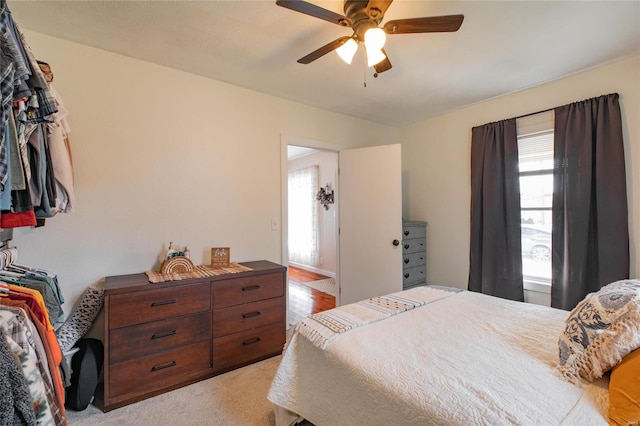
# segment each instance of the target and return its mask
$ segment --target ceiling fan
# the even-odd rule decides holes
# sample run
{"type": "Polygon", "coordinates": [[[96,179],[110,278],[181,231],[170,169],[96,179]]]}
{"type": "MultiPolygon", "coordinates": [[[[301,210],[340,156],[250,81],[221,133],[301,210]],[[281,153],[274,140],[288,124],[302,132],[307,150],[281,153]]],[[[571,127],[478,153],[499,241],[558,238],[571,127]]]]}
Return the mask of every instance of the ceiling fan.
{"type": "Polygon", "coordinates": [[[345,27],[350,27],[354,30],[352,36],[343,36],[323,46],[298,60],[302,64],[308,64],[330,52],[335,50],[345,62],[350,63],[357,50],[359,43],[364,43],[366,49],[368,66],[373,66],[377,74],[393,68],[383,47],[387,35],[414,33],[447,32],[454,32],[459,29],[464,19],[464,15],[454,15],[423,17],[394,20],[386,22],[382,28],[379,27],[386,11],[394,0],[344,0],[344,16],[302,0],[276,0],[277,5],[345,27]]]}

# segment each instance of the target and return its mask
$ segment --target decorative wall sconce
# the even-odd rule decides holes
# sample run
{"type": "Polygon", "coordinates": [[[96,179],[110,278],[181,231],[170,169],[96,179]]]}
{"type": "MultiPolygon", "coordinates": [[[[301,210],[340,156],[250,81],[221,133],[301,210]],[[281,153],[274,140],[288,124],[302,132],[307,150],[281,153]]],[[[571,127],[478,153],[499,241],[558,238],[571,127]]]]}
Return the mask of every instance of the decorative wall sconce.
{"type": "Polygon", "coordinates": [[[327,183],[324,188],[320,188],[316,196],[316,200],[320,201],[326,211],[329,209],[329,204],[334,204],[334,191],[330,187],[328,183],[327,183]]]}

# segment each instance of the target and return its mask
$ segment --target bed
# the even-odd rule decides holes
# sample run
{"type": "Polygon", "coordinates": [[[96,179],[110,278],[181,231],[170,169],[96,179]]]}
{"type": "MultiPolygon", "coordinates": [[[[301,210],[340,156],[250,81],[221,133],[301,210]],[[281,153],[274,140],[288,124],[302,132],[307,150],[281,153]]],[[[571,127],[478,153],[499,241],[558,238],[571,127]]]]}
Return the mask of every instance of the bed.
{"type": "Polygon", "coordinates": [[[552,308],[501,299],[469,291],[452,291],[427,286],[415,288],[396,294],[427,301],[415,307],[375,320],[319,342],[301,328],[293,329],[268,395],[273,404],[278,426],[294,424],[303,418],[316,425],[456,425],[483,424],[606,425],[609,400],[608,375],[587,383],[571,383],[558,372],[558,337],[563,331],[568,312],[552,308]]]}

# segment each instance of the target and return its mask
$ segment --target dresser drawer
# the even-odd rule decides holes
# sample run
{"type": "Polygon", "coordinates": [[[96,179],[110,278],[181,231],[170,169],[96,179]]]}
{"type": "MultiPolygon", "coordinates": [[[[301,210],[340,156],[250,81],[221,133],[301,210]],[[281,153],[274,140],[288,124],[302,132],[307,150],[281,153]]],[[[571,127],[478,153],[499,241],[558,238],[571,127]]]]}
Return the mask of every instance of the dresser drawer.
{"type": "Polygon", "coordinates": [[[212,329],[214,337],[219,337],[238,332],[251,329],[270,324],[276,323],[285,324],[285,302],[284,297],[280,297],[257,302],[214,310],[212,313],[213,321],[213,325],[212,329]]]}
{"type": "Polygon", "coordinates": [[[403,226],[403,236],[405,239],[422,238],[426,238],[426,228],[423,226],[403,226]]]}
{"type": "Polygon", "coordinates": [[[205,340],[211,339],[211,324],[209,312],[180,317],[112,330],[109,337],[109,345],[111,362],[119,362],[136,357],[143,356],[205,340]]]}
{"type": "Polygon", "coordinates": [[[426,261],[424,252],[419,252],[415,253],[403,254],[403,268],[409,268],[417,266],[424,265],[426,261]]]}
{"type": "Polygon", "coordinates": [[[283,348],[285,341],[285,323],[278,323],[214,339],[213,340],[213,366],[214,370],[221,370],[232,366],[244,364],[271,355],[282,353],[283,348]]]}
{"type": "Polygon", "coordinates": [[[416,252],[424,252],[426,247],[426,238],[418,238],[416,239],[405,239],[402,244],[403,248],[403,254],[415,253],[416,252]]]}
{"type": "Polygon", "coordinates": [[[283,273],[276,273],[274,274],[268,274],[258,275],[241,278],[217,281],[212,283],[212,290],[213,308],[215,309],[248,303],[260,300],[283,296],[284,294],[283,273]]]}
{"type": "Polygon", "coordinates": [[[131,393],[147,393],[181,383],[211,367],[211,349],[209,340],[198,343],[163,352],[110,365],[110,380],[108,384],[110,398],[114,398],[131,393]]]}
{"type": "Polygon", "coordinates": [[[111,329],[149,322],[188,314],[209,311],[210,307],[210,288],[209,283],[180,286],[175,287],[113,295],[110,300],[109,309],[110,327],[111,329]]]}
{"type": "Polygon", "coordinates": [[[423,266],[419,266],[403,270],[403,288],[422,282],[426,282],[426,265],[421,265],[423,266]]]}

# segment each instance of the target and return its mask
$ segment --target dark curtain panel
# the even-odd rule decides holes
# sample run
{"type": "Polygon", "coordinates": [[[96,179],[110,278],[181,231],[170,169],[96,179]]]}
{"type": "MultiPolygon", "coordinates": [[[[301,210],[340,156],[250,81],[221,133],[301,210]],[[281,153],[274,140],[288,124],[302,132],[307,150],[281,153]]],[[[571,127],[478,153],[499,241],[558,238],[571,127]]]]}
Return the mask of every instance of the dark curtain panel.
{"type": "Polygon", "coordinates": [[[472,128],[471,165],[471,232],[469,290],[508,299],[520,301],[524,301],[522,269],[520,220],[521,222],[517,138],[516,119],[511,119],[472,128]]]}
{"type": "Polygon", "coordinates": [[[611,94],[555,108],[554,177],[552,255],[552,307],[571,310],[589,293],[596,291],[606,284],[629,276],[629,238],[625,167],[619,94],[611,94]]]}

